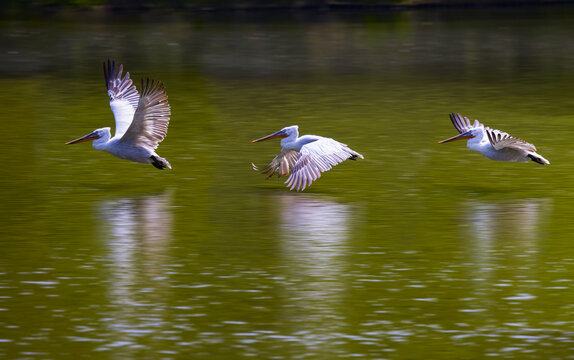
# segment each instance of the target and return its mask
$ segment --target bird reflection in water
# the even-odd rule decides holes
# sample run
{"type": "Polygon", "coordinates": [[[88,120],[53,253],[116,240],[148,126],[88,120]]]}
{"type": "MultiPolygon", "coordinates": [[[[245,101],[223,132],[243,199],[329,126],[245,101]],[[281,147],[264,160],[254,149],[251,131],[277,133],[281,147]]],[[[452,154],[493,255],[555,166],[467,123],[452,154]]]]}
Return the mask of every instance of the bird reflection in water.
{"type": "Polygon", "coordinates": [[[472,261],[476,268],[474,275],[478,279],[476,291],[480,293],[491,292],[495,287],[513,286],[513,278],[525,279],[531,276],[535,272],[541,233],[540,224],[544,223],[544,218],[548,216],[552,208],[550,200],[542,198],[538,199],[501,200],[493,201],[469,201],[466,220],[468,225],[469,254],[473,257],[472,261]]]}
{"type": "Polygon", "coordinates": [[[341,326],[337,314],[341,298],[346,289],[343,277],[346,267],[349,236],[353,219],[353,210],[350,205],[336,202],[323,197],[298,194],[282,193],[277,200],[280,205],[280,228],[283,262],[288,283],[285,287],[289,300],[288,309],[294,308],[293,320],[304,322],[312,333],[324,335],[327,329],[341,326]]]}
{"type": "Polygon", "coordinates": [[[536,245],[541,217],[547,213],[550,207],[548,199],[525,199],[521,200],[499,201],[489,202],[491,201],[468,201],[468,222],[470,226],[470,233],[471,237],[477,240],[475,246],[480,254],[494,247],[493,241],[500,237],[514,241],[522,247],[535,249],[536,245]]]}
{"type": "Polygon", "coordinates": [[[113,336],[113,342],[102,346],[100,350],[119,347],[129,352],[130,347],[137,348],[137,339],[147,332],[155,332],[165,316],[160,310],[166,307],[161,305],[162,295],[166,290],[165,265],[169,263],[167,253],[171,238],[173,220],[170,208],[171,198],[170,191],[161,194],[130,197],[102,201],[96,209],[102,226],[100,238],[108,249],[109,274],[108,291],[111,310],[105,320],[113,336]]]}

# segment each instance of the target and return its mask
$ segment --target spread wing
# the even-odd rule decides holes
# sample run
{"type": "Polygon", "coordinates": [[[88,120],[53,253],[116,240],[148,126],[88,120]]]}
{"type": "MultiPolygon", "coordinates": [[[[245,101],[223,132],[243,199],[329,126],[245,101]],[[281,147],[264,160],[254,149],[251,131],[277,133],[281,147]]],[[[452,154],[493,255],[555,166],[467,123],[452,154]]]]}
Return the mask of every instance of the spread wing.
{"type": "Polygon", "coordinates": [[[299,156],[298,152],[294,150],[282,149],[282,151],[267,165],[261,170],[256,166],[252,162],[252,166],[254,170],[259,171],[263,174],[267,175],[266,180],[273,176],[276,172],[279,177],[288,175],[291,170],[295,164],[299,156]]]}
{"type": "Polygon", "coordinates": [[[334,166],[350,158],[355,159],[358,157],[363,159],[362,155],[352,150],[345,145],[335,140],[328,138],[320,138],[317,140],[309,143],[302,146],[297,161],[293,166],[291,174],[285,183],[290,187],[290,190],[296,189],[298,191],[303,190],[321,176],[321,172],[328,171],[334,166]]]}
{"type": "Polygon", "coordinates": [[[489,140],[491,144],[495,150],[500,150],[506,148],[517,150],[522,150],[532,152],[536,152],[535,146],[521,139],[512,136],[505,132],[496,129],[486,128],[485,130],[487,134],[489,140]]]}
{"type": "Polygon", "coordinates": [[[129,71],[126,73],[122,80],[123,65],[121,63],[118,70],[115,61],[107,60],[107,67],[105,61],[103,65],[107,90],[110,98],[110,106],[115,118],[116,127],[115,128],[115,137],[122,137],[132,122],[139,102],[139,94],[130,77],[129,71]]]}
{"type": "Polygon", "coordinates": [[[152,150],[156,149],[158,145],[166,136],[171,112],[166,92],[162,83],[147,79],[145,83],[142,79],[142,92],[133,121],[121,139],[121,141],[130,142],[152,150]]]}
{"type": "Polygon", "coordinates": [[[463,117],[461,114],[457,113],[451,113],[450,118],[454,126],[461,134],[466,132],[474,128],[480,127],[482,124],[477,120],[475,120],[474,124],[471,125],[470,121],[467,117],[463,117]]]}

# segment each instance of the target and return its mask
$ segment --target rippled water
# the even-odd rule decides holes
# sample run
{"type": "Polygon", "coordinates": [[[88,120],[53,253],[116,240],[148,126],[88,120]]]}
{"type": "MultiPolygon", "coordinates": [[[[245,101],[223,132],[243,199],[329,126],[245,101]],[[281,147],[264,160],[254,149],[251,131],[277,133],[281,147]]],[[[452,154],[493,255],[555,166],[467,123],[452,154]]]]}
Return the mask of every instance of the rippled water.
{"type": "Polygon", "coordinates": [[[574,63],[571,29],[574,11],[571,7],[364,13],[226,15],[65,13],[2,20],[1,68],[4,160],[0,207],[4,222],[0,232],[0,356],[10,359],[108,358],[121,359],[327,359],[355,357],[369,359],[574,358],[573,244],[574,168],[571,159],[574,63]],[[101,62],[109,57],[122,62],[136,80],[147,75],[165,81],[173,114],[168,136],[157,151],[172,163],[172,172],[120,160],[85,145],[62,146],[68,141],[112,122],[101,75],[101,62]],[[253,144],[249,141],[296,123],[302,132],[337,138],[365,156],[365,160],[340,164],[302,193],[289,192],[278,178],[267,181],[251,170],[250,163],[264,164],[279,152],[278,141],[253,144]],[[456,133],[447,116],[454,110],[534,143],[552,165],[498,163],[467,150],[463,143],[435,144],[456,133]]]}

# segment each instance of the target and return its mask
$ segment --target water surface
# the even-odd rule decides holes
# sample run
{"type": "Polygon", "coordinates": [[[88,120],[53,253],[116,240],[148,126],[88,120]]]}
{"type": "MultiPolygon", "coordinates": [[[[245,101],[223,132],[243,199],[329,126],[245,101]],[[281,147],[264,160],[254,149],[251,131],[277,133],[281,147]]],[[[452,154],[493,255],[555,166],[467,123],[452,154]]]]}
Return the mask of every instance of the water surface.
{"type": "Polygon", "coordinates": [[[0,75],[3,118],[2,235],[0,243],[0,356],[11,359],[109,358],[114,359],[333,359],[337,358],[394,359],[573,358],[573,243],[574,169],[571,151],[574,71],[574,48],[571,37],[574,8],[551,8],[363,13],[225,15],[64,13],[3,20],[0,75]],[[112,125],[100,64],[109,57],[122,62],[135,80],[149,76],[165,82],[172,107],[170,130],[157,152],[172,163],[172,172],[120,160],[81,144],[67,147],[62,144],[99,127],[112,125]],[[253,144],[249,141],[296,123],[303,134],[329,135],[363,154],[366,160],[343,163],[327,173],[303,193],[289,192],[280,179],[266,180],[251,170],[250,162],[263,165],[279,152],[278,141],[253,144]],[[552,165],[494,162],[466,149],[462,142],[437,145],[436,141],[456,134],[447,115],[454,110],[534,143],[552,165]]]}

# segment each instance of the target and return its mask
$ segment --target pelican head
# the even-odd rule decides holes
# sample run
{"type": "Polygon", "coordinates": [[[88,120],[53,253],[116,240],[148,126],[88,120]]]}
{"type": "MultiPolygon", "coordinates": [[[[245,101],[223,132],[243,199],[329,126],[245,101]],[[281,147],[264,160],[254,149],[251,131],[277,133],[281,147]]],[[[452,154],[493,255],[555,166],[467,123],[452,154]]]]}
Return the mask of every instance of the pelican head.
{"type": "Polygon", "coordinates": [[[292,125],[294,126],[289,126],[284,128],[279,131],[261,138],[252,141],[252,143],[268,140],[276,138],[285,138],[292,137],[297,138],[298,136],[298,125],[292,125]]]}
{"type": "Polygon", "coordinates": [[[442,140],[438,142],[439,144],[454,141],[474,138],[483,132],[481,128],[473,128],[450,138],[442,140]]]}
{"type": "Polygon", "coordinates": [[[75,144],[87,141],[94,141],[94,148],[98,148],[98,145],[105,143],[110,139],[111,134],[110,127],[101,128],[97,129],[90,133],[77,139],[65,143],[65,145],[75,144]]]}

